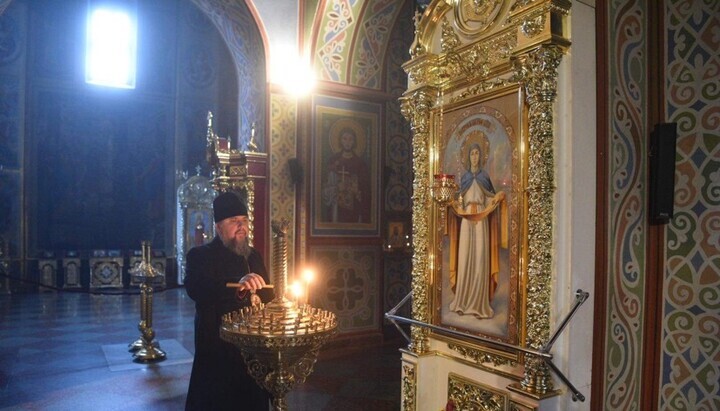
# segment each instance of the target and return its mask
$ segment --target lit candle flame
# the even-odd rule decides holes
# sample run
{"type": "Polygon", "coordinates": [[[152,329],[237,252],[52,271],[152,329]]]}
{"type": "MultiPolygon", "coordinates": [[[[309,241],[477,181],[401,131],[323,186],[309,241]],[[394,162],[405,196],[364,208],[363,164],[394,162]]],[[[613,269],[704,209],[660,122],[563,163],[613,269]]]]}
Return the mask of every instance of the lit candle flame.
{"type": "Polygon", "coordinates": [[[291,284],[290,289],[292,294],[295,300],[297,301],[303,296],[304,292],[302,284],[298,281],[295,281],[291,284]]]}

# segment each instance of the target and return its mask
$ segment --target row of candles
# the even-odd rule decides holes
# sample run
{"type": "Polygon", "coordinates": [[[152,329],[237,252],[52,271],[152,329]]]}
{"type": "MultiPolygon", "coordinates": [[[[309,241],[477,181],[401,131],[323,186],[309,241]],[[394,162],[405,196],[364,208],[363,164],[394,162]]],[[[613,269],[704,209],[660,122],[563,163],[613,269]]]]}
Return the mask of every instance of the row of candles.
{"type": "Polygon", "coordinates": [[[232,324],[231,328],[248,334],[269,335],[301,335],[325,331],[336,326],[336,318],[331,312],[308,306],[303,306],[299,311],[292,313],[291,317],[281,314],[266,313],[263,306],[257,307],[245,307],[240,310],[224,315],[223,322],[232,324]]]}
{"type": "Polygon", "coordinates": [[[315,274],[314,270],[310,268],[305,268],[302,272],[298,279],[297,279],[290,284],[289,288],[292,296],[292,300],[299,305],[305,305],[309,304],[309,291],[311,283],[315,281],[315,274]]]}

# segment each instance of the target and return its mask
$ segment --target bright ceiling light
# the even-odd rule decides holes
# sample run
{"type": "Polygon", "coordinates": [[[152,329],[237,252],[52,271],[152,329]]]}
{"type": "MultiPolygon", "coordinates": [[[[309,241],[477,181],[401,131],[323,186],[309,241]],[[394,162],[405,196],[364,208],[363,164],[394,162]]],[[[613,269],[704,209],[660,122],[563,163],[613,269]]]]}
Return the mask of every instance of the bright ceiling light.
{"type": "Polygon", "coordinates": [[[271,62],[272,66],[270,72],[271,82],[280,85],[287,93],[297,97],[302,97],[310,94],[314,88],[316,82],[314,73],[308,60],[300,57],[294,48],[287,46],[281,46],[275,48],[271,53],[271,62]]]}

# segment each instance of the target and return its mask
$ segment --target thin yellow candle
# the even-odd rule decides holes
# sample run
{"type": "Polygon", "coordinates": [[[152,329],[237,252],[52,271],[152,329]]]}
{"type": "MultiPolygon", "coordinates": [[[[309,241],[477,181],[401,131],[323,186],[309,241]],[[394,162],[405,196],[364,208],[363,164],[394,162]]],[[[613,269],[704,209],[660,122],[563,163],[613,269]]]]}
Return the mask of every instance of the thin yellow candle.
{"type": "Polygon", "coordinates": [[[304,269],[302,274],[302,278],[305,283],[304,303],[307,304],[309,303],[309,293],[310,283],[314,282],[315,274],[314,270],[310,269],[311,268],[307,268],[305,269],[304,269]]]}

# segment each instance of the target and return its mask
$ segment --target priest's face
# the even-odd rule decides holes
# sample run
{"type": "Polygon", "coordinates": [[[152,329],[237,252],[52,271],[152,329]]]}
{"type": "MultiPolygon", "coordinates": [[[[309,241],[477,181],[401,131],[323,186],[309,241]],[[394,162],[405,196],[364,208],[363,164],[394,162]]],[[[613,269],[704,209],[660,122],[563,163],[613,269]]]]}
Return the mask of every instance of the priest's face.
{"type": "Polygon", "coordinates": [[[224,219],[216,224],[216,231],[223,243],[236,243],[241,244],[246,243],[249,230],[249,221],[247,216],[235,216],[224,219]]]}

